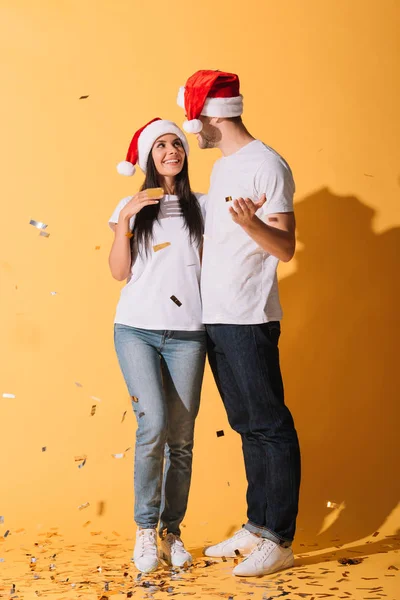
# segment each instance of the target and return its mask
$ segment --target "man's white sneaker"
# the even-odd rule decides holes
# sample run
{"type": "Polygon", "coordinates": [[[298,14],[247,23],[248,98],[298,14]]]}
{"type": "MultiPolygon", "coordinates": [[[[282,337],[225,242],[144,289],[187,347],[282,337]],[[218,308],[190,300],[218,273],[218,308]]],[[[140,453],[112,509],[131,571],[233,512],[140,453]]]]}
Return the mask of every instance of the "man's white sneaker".
{"type": "Polygon", "coordinates": [[[204,555],[210,557],[235,557],[236,555],[235,550],[239,551],[241,554],[246,555],[250,553],[257,545],[260,541],[260,537],[252,533],[246,529],[244,527],[238,531],[230,538],[218,544],[204,548],[204,555]]]}
{"type": "Polygon", "coordinates": [[[157,541],[157,534],[155,529],[138,529],[136,536],[136,542],[134,550],[133,558],[136,568],[143,573],[148,573],[156,570],[159,564],[157,541]]]}
{"type": "Polygon", "coordinates": [[[291,548],[285,548],[269,540],[263,539],[253,550],[250,555],[233,569],[233,574],[237,576],[247,576],[245,577],[268,575],[284,569],[292,567],[294,563],[293,553],[291,548]]]}
{"type": "Polygon", "coordinates": [[[161,557],[174,567],[182,567],[186,564],[188,565],[192,563],[192,557],[190,553],[186,550],[182,541],[179,536],[177,536],[171,533],[168,533],[165,538],[161,540],[161,557]]]}

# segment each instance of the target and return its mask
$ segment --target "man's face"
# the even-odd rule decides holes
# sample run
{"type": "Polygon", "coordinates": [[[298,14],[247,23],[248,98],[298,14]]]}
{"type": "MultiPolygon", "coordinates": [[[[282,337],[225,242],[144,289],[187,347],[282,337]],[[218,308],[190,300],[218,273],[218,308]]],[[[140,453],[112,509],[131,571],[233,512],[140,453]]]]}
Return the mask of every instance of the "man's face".
{"type": "Polygon", "coordinates": [[[200,149],[214,148],[217,147],[221,139],[221,133],[219,129],[210,123],[211,119],[210,117],[206,117],[200,116],[199,118],[203,124],[203,128],[201,132],[196,135],[198,143],[200,149]]]}

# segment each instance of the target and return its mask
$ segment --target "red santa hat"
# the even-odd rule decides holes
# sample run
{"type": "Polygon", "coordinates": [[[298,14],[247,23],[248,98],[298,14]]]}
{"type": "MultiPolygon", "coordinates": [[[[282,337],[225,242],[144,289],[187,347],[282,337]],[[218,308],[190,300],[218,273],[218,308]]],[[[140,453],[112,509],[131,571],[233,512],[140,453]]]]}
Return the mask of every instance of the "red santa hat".
{"type": "Polygon", "coordinates": [[[240,116],[243,112],[243,98],[239,91],[240,85],[238,75],[219,71],[207,70],[198,71],[188,79],[185,86],[180,88],[178,95],[177,102],[179,106],[185,109],[187,118],[183,125],[183,129],[189,133],[199,133],[203,126],[199,119],[200,115],[212,117],[233,117],[240,116]]]}
{"type": "Polygon", "coordinates": [[[154,143],[160,136],[168,134],[174,134],[180,139],[187,155],[189,154],[189,147],[187,139],[183,131],[174,123],[167,120],[163,120],[159,118],[155,118],[137,131],[134,135],[132,139],[126,156],[126,160],[121,162],[117,166],[117,172],[126,176],[132,176],[136,171],[135,166],[137,163],[145,174],[146,172],[148,157],[152,149],[154,143]]]}

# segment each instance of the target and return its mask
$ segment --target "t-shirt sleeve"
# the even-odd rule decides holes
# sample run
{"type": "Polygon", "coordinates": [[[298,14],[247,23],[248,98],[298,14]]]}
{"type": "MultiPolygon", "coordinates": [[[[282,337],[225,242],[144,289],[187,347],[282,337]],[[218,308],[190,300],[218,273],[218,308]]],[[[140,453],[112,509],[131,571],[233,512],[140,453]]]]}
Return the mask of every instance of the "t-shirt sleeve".
{"type": "Polygon", "coordinates": [[[199,203],[203,218],[204,220],[206,216],[207,196],[206,194],[199,193],[195,193],[195,195],[199,203]]]}
{"type": "MultiPolygon", "coordinates": [[[[118,203],[118,204],[115,209],[108,221],[109,225],[118,223],[119,215],[121,211],[132,198],[134,196],[129,196],[124,198],[118,203]]],[[[130,230],[134,229],[133,228],[135,217],[133,216],[130,220],[130,230]]]]}
{"type": "Polygon", "coordinates": [[[292,173],[288,165],[279,159],[272,159],[264,162],[258,170],[255,177],[255,193],[259,199],[264,192],[267,199],[261,210],[261,215],[266,215],[276,213],[293,212],[293,198],[295,190],[295,186],[292,173]]]}

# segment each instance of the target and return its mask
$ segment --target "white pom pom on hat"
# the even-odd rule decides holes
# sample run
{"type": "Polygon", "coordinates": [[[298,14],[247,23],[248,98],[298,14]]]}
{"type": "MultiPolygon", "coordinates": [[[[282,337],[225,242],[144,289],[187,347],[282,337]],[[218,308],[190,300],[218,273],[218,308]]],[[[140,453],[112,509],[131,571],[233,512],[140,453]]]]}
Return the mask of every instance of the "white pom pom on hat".
{"type": "Polygon", "coordinates": [[[177,100],[178,105],[186,110],[187,120],[183,125],[184,130],[189,133],[198,133],[202,130],[203,125],[199,119],[200,115],[211,117],[233,117],[240,116],[243,112],[243,98],[240,92],[240,84],[238,76],[235,74],[209,70],[199,70],[188,79],[185,86],[180,88],[177,100]]]}
{"type": "Polygon", "coordinates": [[[117,166],[117,171],[122,175],[131,176],[136,172],[135,165],[138,164],[143,172],[146,173],[148,157],[152,149],[154,143],[160,136],[168,134],[174,134],[180,139],[187,155],[189,154],[189,147],[187,139],[183,131],[174,123],[167,120],[163,120],[159,118],[155,118],[137,131],[134,135],[132,139],[127,153],[126,160],[121,162],[117,166]]]}
{"type": "Polygon", "coordinates": [[[203,123],[198,119],[194,119],[190,120],[186,120],[183,124],[183,129],[188,133],[195,134],[200,132],[203,128],[203,123]]]}
{"type": "Polygon", "coordinates": [[[121,161],[117,166],[117,170],[119,174],[126,176],[133,176],[136,171],[135,167],[132,163],[125,160],[126,161],[121,161]]]}

